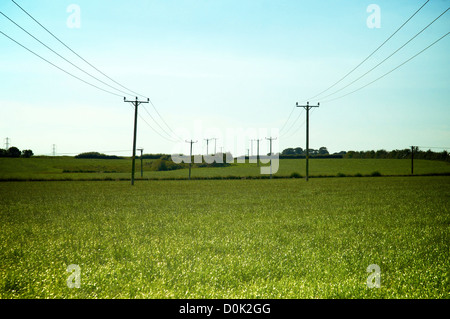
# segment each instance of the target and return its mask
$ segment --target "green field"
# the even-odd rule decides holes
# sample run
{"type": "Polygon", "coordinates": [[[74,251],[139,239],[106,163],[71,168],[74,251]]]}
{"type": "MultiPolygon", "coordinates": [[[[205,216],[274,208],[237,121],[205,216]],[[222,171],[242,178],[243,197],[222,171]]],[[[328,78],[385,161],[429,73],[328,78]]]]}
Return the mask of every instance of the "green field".
{"type": "MultiPolygon", "coordinates": [[[[102,180],[131,179],[131,159],[78,159],[71,157],[44,157],[42,158],[0,158],[0,180],[102,180]]],[[[378,172],[383,175],[390,175],[405,176],[411,173],[411,161],[406,159],[310,159],[310,176],[314,177],[325,176],[370,176],[373,172],[378,172]]],[[[192,168],[192,178],[216,178],[239,177],[268,177],[268,175],[261,175],[260,170],[256,163],[233,163],[230,167],[207,168],[192,168]]],[[[437,161],[423,160],[414,160],[414,173],[418,175],[441,174],[450,174],[450,163],[437,161]]],[[[188,179],[188,169],[182,169],[171,171],[150,171],[152,160],[144,160],[144,179],[188,179]]],[[[305,159],[281,159],[279,163],[279,169],[274,177],[288,177],[295,172],[305,177],[305,159]]],[[[136,160],[136,178],[140,178],[140,161],[136,160]]]]}
{"type": "MultiPolygon", "coordinates": [[[[140,181],[132,188],[128,181],[0,182],[0,298],[450,298],[449,266],[450,220],[450,176],[406,177],[314,178],[307,183],[302,179],[140,181]],[[369,274],[365,269],[372,264],[380,265],[381,287],[369,289],[366,284],[369,274]],[[80,266],[80,288],[68,288],[66,281],[70,274],[66,270],[71,263],[80,266]]],[[[349,170],[362,173],[375,171],[372,164],[363,172],[363,164],[329,169],[330,173],[349,170]]],[[[311,170],[315,170],[324,161],[314,161],[311,170]]],[[[64,174],[49,170],[48,174],[64,174]]],[[[379,171],[388,174],[380,165],[379,171]]],[[[36,165],[36,173],[43,169],[36,165]]]]}

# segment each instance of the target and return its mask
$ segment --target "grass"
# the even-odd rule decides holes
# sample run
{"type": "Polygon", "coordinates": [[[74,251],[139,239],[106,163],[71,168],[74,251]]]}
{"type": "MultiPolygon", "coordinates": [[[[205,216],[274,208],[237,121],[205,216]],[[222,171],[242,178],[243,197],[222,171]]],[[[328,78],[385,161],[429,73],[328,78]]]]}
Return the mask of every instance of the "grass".
{"type": "Polygon", "coordinates": [[[0,182],[0,298],[449,298],[450,176],[408,178],[400,177],[311,179],[308,183],[300,179],[172,181],[138,181],[133,188],[126,182],[0,182]],[[72,263],[81,267],[81,289],[68,289],[66,282],[69,275],[65,270],[72,263]],[[381,288],[368,289],[366,267],[375,263],[381,268],[381,288]]]}
{"type": "MultiPolygon", "coordinates": [[[[76,159],[72,157],[48,157],[44,158],[0,158],[0,180],[120,180],[131,179],[131,159],[117,159],[113,160],[95,159],[76,159]]],[[[385,175],[405,176],[410,174],[410,160],[386,159],[310,159],[310,177],[327,177],[331,176],[344,177],[352,176],[359,177],[364,176],[385,175]]],[[[229,167],[209,168],[196,168],[192,170],[192,178],[229,178],[250,177],[254,178],[268,177],[268,175],[261,175],[260,169],[256,163],[235,163],[229,167]]],[[[292,177],[305,176],[305,159],[280,159],[279,168],[274,177],[292,177]]],[[[416,175],[445,174],[450,174],[450,163],[437,161],[415,160],[414,169],[416,175]]],[[[144,179],[186,179],[188,175],[188,169],[169,171],[150,171],[152,160],[144,160],[144,179]]],[[[136,163],[136,178],[140,178],[140,162],[139,159],[136,163]]]]}

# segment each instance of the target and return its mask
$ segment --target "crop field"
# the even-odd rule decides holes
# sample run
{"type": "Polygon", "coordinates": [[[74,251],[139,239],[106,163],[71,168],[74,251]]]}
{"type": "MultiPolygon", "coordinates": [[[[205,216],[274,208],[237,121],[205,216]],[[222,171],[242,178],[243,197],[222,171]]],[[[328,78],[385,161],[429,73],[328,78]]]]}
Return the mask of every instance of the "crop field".
{"type": "MultiPolygon", "coordinates": [[[[133,188],[128,181],[88,181],[0,182],[0,298],[322,298],[450,298],[449,266],[450,222],[450,176],[418,176],[407,177],[314,178],[307,183],[302,179],[137,181],[133,188]],[[374,264],[379,266],[380,287],[369,288],[367,267],[374,264]],[[71,288],[67,282],[71,275],[67,270],[69,265],[77,265],[79,269],[79,288],[71,288]]],[[[335,172],[349,173],[352,168],[341,166],[335,172]]],[[[361,166],[356,169],[363,174],[375,170],[371,165],[365,172],[361,166]]]]}
{"type": "MultiPolygon", "coordinates": [[[[120,180],[131,179],[131,159],[78,159],[71,157],[45,157],[43,158],[0,158],[0,180],[120,180]]],[[[395,175],[400,176],[411,175],[411,160],[405,159],[310,159],[310,177],[337,176],[371,176],[375,171],[383,175],[395,175]]],[[[231,166],[225,167],[192,168],[192,178],[262,177],[268,177],[268,175],[261,175],[260,167],[255,163],[250,163],[239,163],[235,161],[231,166]]],[[[414,173],[418,175],[443,174],[450,175],[450,163],[441,161],[421,160],[414,160],[414,173]]],[[[170,171],[151,171],[152,160],[143,160],[143,179],[188,179],[188,169],[181,169],[170,171]]],[[[305,177],[305,159],[280,159],[278,172],[274,173],[274,177],[288,177],[295,173],[305,177]]],[[[136,162],[136,178],[141,178],[140,172],[141,166],[139,158],[136,162]]],[[[266,163],[261,166],[268,166],[266,163]]]]}

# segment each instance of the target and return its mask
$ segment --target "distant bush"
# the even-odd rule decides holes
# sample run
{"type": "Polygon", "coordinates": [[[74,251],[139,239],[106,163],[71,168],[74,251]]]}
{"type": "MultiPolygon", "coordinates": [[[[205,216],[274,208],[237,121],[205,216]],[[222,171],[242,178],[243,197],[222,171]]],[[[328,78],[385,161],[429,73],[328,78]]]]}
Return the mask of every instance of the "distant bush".
{"type": "Polygon", "coordinates": [[[151,170],[156,171],[167,171],[167,161],[165,160],[158,159],[152,162],[151,170]]]}
{"type": "Polygon", "coordinates": [[[84,152],[86,153],[82,153],[75,156],[75,158],[82,159],[123,159],[123,157],[115,156],[117,155],[108,155],[96,152],[84,152]]]}
{"type": "Polygon", "coordinates": [[[32,150],[22,150],[22,152],[21,156],[25,158],[29,158],[33,156],[34,155],[32,150]]]}
{"type": "Polygon", "coordinates": [[[371,173],[371,176],[374,177],[382,176],[382,175],[379,171],[375,171],[371,173]]]}
{"type": "Polygon", "coordinates": [[[294,172],[290,174],[290,178],[302,178],[302,174],[301,176],[298,172],[294,172]]]}
{"type": "Polygon", "coordinates": [[[152,162],[151,169],[153,171],[166,171],[180,169],[184,168],[187,166],[184,164],[177,164],[170,160],[169,160],[161,158],[152,162]]]}
{"type": "Polygon", "coordinates": [[[360,173],[357,173],[353,176],[357,177],[361,177],[364,176],[360,173]]]}
{"type": "Polygon", "coordinates": [[[347,175],[343,173],[339,173],[338,172],[337,177],[346,177],[347,175]]]}

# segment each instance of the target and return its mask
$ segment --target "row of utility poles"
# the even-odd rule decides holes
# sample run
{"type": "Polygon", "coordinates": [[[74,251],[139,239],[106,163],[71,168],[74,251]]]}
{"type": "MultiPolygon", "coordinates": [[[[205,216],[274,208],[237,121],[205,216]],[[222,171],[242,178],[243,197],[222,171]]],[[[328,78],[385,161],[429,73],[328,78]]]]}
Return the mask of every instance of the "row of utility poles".
{"type": "MultiPolygon", "coordinates": [[[[135,173],[136,144],[137,128],[138,106],[143,103],[149,103],[149,99],[142,101],[138,100],[137,96],[135,100],[127,100],[124,96],[124,102],[132,104],[135,108],[134,121],[133,144],[132,155],[132,168],[131,185],[134,185],[135,173]]],[[[309,101],[306,105],[299,105],[297,101],[296,106],[299,107],[303,107],[306,111],[306,182],[309,178],[309,110],[313,107],[319,107],[320,104],[316,105],[309,105],[309,101]]],[[[253,141],[257,141],[257,163],[259,167],[259,146],[260,138],[255,140],[251,140],[252,146],[252,154],[253,152],[253,141]]],[[[209,139],[205,139],[207,143],[207,155],[209,155],[209,141],[215,140],[215,148],[214,152],[216,155],[216,146],[217,138],[213,138],[209,139]]],[[[270,155],[272,155],[272,141],[277,139],[272,137],[265,138],[270,141],[270,155]]],[[[190,143],[190,155],[192,159],[192,144],[199,142],[191,140],[185,142],[190,143]]],[[[143,156],[143,149],[139,149],[141,152],[141,178],[143,175],[143,166],[142,162],[143,156]]],[[[191,164],[190,162],[189,171],[189,180],[191,175],[191,164]]],[[[272,173],[271,176],[272,179],[272,173]]]]}
{"type": "MultiPolygon", "coordinates": [[[[124,96],[124,102],[132,103],[135,108],[134,121],[133,147],[132,162],[132,169],[131,184],[134,185],[135,173],[136,142],[137,126],[138,106],[143,103],[149,103],[149,99],[146,101],[140,101],[136,96],[136,100],[127,100],[124,96]]],[[[310,180],[309,179],[309,110],[314,107],[320,107],[320,102],[316,105],[310,105],[308,101],[306,105],[299,105],[297,101],[296,107],[303,107],[306,111],[306,181],[310,180]]],[[[411,146],[411,175],[414,175],[414,152],[418,150],[418,146],[411,146]]],[[[257,165],[260,166],[259,159],[259,146],[261,139],[252,139],[251,142],[252,157],[253,155],[253,142],[256,141],[257,143],[257,165]]],[[[215,140],[214,150],[214,154],[216,154],[217,138],[204,139],[207,143],[207,155],[209,155],[209,141],[215,140]]],[[[141,177],[143,177],[143,148],[137,150],[141,151],[141,177]]],[[[185,142],[190,143],[190,155],[192,159],[192,148],[193,144],[199,142],[191,140],[185,142]]],[[[272,137],[267,138],[265,139],[270,141],[270,155],[272,155],[272,141],[277,139],[272,137]]],[[[189,169],[189,180],[191,175],[191,159],[189,169]]],[[[9,137],[6,140],[6,145],[9,145],[9,137]]],[[[250,158],[250,153],[247,148],[248,157],[250,158]]],[[[55,154],[55,144],[53,151],[55,154]]]]}
{"type": "MultiPolygon", "coordinates": [[[[135,107],[134,126],[133,144],[132,167],[132,173],[131,184],[134,185],[135,169],[136,143],[137,128],[137,124],[138,106],[142,103],[149,103],[149,99],[146,101],[139,101],[137,97],[134,101],[129,101],[124,98],[124,102],[132,103],[135,107]]],[[[297,101],[296,107],[303,107],[306,111],[306,181],[310,180],[309,179],[309,110],[314,107],[320,107],[320,102],[316,105],[310,105],[308,101],[306,105],[299,105],[297,101]]],[[[414,152],[419,148],[416,146],[411,146],[411,175],[414,175],[414,152]]],[[[261,139],[251,140],[252,156],[253,154],[253,141],[257,141],[257,164],[259,167],[259,146],[261,139]]],[[[208,138],[204,140],[207,142],[207,155],[209,155],[209,141],[215,140],[214,150],[214,154],[216,154],[216,146],[217,138],[208,138]]],[[[141,153],[141,177],[143,177],[143,149],[138,149],[141,153]]],[[[190,155],[192,159],[192,148],[193,144],[199,142],[191,140],[185,142],[190,143],[190,155]]],[[[265,139],[270,141],[270,155],[272,155],[272,141],[277,139],[272,137],[267,138],[265,139]]],[[[191,159],[189,167],[189,180],[191,177],[191,159]]],[[[250,153],[247,148],[248,157],[250,158],[250,153]]],[[[273,174],[270,174],[271,179],[273,174]]]]}

